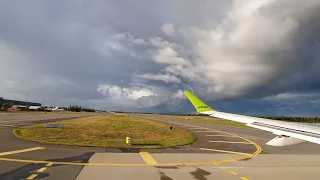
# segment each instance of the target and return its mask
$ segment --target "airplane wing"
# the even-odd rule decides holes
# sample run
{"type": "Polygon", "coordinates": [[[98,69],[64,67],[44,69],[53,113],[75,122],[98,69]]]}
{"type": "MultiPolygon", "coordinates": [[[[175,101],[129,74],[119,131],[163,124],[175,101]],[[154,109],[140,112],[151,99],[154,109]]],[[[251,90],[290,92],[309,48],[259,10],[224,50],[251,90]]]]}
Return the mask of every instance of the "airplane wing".
{"type": "Polygon", "coordinates": [[[320,144],[320,126],[307,125],[299,123],[291,122],[287,122],[276,120],[267,119],[235,114],[216,111],[209,106],[194,95],[188,91],[183,91],[189,100],[194,106],[198,113],[205,114],[213,117],[240,122],[245,124],[248,126],[267,131],[272,132],[278,136],[268,142],[267,141],[267,145],[276,146],[287,146],[297,144],[308,141],[313,143],[320,144]]]}

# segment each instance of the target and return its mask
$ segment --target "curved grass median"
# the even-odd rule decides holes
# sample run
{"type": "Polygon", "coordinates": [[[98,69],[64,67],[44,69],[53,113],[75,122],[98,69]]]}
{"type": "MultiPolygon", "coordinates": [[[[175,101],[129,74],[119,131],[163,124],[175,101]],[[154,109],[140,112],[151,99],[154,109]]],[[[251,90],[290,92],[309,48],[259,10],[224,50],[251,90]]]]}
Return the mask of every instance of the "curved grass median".
{"type": "Polygon", "coordinates": [[[18,137],[23,139],[45,143],[64,145],[85,146],[101,147],[120,148],[163,148],[189,144],[195,141],[195,136],[183,128],[174,126],[171,130],[170,125],[153,121],[127,115],[107,114],[107,115],[59,121],[54,123],[63,124],[64,128],[45,128],[44,124],[40,124],[22,127],[14,129],[13,133],[18,137]],[[125,138],[128,136],[132,138],[132,145],[128,146],[125,142],[125,138]]]}

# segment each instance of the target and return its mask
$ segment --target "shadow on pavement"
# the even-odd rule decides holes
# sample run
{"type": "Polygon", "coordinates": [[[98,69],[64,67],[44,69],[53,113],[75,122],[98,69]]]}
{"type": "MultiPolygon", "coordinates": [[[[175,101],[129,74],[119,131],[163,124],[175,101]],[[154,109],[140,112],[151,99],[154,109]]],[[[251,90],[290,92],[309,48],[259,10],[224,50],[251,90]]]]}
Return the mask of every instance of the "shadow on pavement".
{"type": "MultiPolygon", "coordinates": [[[[43,167],[45,167],[46,164],[29,164],[25,166],[24,166],[12,171],[1,174],[0,175],[0,179],[3,180],[16,180],[27,179],[30,175],[34,174],[38,174],[37,175],[34,179],[40,179],[46,177],[47,177],[51,174],[44,172],[37,172],[37,170],[43,167]]],[[[93,152],[89,152],[78,156],[69,157],[56,159],[50,159],[46,161],[63,162],[75,162],[84,163],[88,162],[88,161],[94,153],[93,152]]],[[[49,168],[53,167],[62,166],[70,166],[68,165],[52,164],[49,168]]]]}

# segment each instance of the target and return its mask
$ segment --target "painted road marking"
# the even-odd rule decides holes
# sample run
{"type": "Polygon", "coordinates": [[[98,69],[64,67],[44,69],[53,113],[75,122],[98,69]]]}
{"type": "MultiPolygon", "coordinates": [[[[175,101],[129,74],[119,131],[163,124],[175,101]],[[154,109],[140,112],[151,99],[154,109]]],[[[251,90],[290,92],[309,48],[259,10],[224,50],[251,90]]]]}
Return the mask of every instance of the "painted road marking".
{"type": "Polygon", "coordinates": [[[215,143],[228,143],[241,144],[251,144],[253,143],[247,142],[239,142],[225,141],[210,141],[208,142],[215,143]]]}
{"type": "MultiPolygon", "coordinates": [[[[86,163],[66,162],[61,162],[49,161],[37,160],[23,159],[5,158],[1,158],[0,156],[0,161],[16,162],[25,163],[43,164],[47,164],[66,165],[73,165],[86,166],[84,165],[91,166],[107,166],[128,167],[149,167],[154,165],[148,164],[123,164],[103,163],[86,163]]],[[[221,131],[215,130],[214,131],[233,136],[237,137],[251,143],[256,147],[256,151],[251,154],[249,154],[246,156],[241,157],[237,158],[228,159],[216,161],[200,162],[193,162],[179,163],[175,163],[157,164],[157,166],[185,166],[206,165],[213,164],[217,165],[223,163],[233,162],[250,158],[255,156],[259,154],[262,150],[260,146],[254,142],[243,137],[233,134],[221,131]]],[[[186,124],[178,123],[174,123],[177,124],[186,125],[189,126],[186,124]]],[[[193,126],[196,127],[200,127],[198,126],[193,126]]]]}
{"type": "Polygon", "coordinates": [[[212,137],[221,137],[219,136],[224,137],[235,137],[237,136],[224,135],[207,135],[205,136],[212,137]]]}
{"type": "Polygon", "coordinates": [[[36,147],[32,148],[25,149],[13,151],[4,152],[0,153],[0,156],[4,156],[7,155],[20,153],[32,151],[38,150],[45,149],[45,147],[36,147]]]}
{"type": "MultiPolygon", "coordinates": [[[[0,158],[0,161],[16,162],[25,163],[42,164],[46,164],[51,163],[57,165],[69,165],[88,166],[107,166],[126,167],[148,167],[155,166],[152,164],[123,164],[103,163],[86,163],[68,162],[48,161],[36,160],[22,159],[4,158],[0,158]]],[[[225,160],[216,161],[200,162],[195,162],[175,163],[171,163],[157,164],[157,166],[187,166],[204,165],[217,164],[225,162],[223,161],[229,162],[238,161],[236,160],[247,159],[242,157],[240,158],[231,159],[225,160]]]]}
{"type": "Polygon", "coordinates": [[[155,165],[158,164],[148,152],[141,152],[139,153],[140,155],[146,163],[147,164],[151,164],[155,165]]]}
{"type": "MultiPolygon", "coordinates": [[[[127,167],[142,167],[151,166],[153,165],[145,164],[123,164],[103,163],[86,163],[66,162],[45,161],[37,160],[23,159],[5,158],[1,158],[0,156],[0,161],[17,162],[24,163],[45,164],[50,164],[50,163],[58,165],[76,165],[83,166],[87,165],[88,166],[108,166],[127,167]]],[[[229,159],[216,161],[202,162],[195,162],[189,163],[191,162],[181,163],[173,163],[161,164],[157,164],[157,166],[190,166],[199,165],[218,164],[216,165],[223,163],[233,162],[250,158],[255,156],[259,154],[262,150],[260,146],[252,141],[251,141],[247,139],[233,134],[220,131],[218,131],[222,133],[236,136],[246,141],[250,142],[256,147],[256,151],[253,153],[242,157],[229,159]]]]}
{"type": "Polygon", "coordinates": [[[201,150],[212,151],[219,152],[230,153],[234,154],[247,155],[251,155],[248,153],[239,152],[231,151],[221,150],[215,149],[201,148],[199,149],[201,150]]]}
{"type": "MultiPolygon", "coordinates": [[[[261,154],[262,149],[259,145],[252,141],[240,136],[233,134],[221,131],[216,130],[214,131],[218,132],[235,137],[237,137],[243,140],[252,144],[256,147],[256,151],[253,153],[243,157],[238,158],[234,158],[227,160],[222,160],[217,162],[213,162],[214,165],[218,166],[218,164],[223,163],[237,161],[250,158],[259,154],[260,152],[261,154]]],[[[234,171],[230,171],[228,172],[234,175],[239,175],[234,171]]],[[[241,176],[243,177],[239,177],[243,180],[249,180],[248,178],[241,176]]],[[[219,168],[226,170],[228,168],[221,166],[219,168]]],[[[181,122],[180,124],[182,124],[181,122]]],[[[202,149],[204,149],[203,147],[202,149]]]]}
{"type": "MultiPolygon", "coordinates": [[[[228,169],[242,169],[246,167],[241,167],[235,166],[237,167],[233,166],[224,166],[228,169]]],[[[218,167],[211,167],[214,168],[220,168],[218,167]]],[[[199,167],[200,167],[200,166],[199,165],[199,167]]]]}
{"type": "MultiPolygon", "coordinates": [[[[213,163],[213,164],[222,169],[229,172],[231,174],[235,176],[239,176],[240,175],[236,172],[231,170],[227,170],[232,167],[218,166],[218,164],[217,163],[213,163]]],[[[248,178],[241,176],[243,177],[239,177],[243,180],[250,180],[248,178]]]]}
{"type": "Polygon", "coordinates": [[[46,170],[48,168],[45,167],[40,168],[37,172],[42,172],[46,170]]]}
{"type": "Polygon", "coordinates": [[[53,165],[53,163],[50,163],[46,164],[47,167],[49,167],[53,165]]]}
{"type": "Polygon", "coordinates": [[[16,127],[18,126],[7,124],[0,124],[0,126],[5,127],[16,127]]]}
{"type": "Polygon", "coordinates": [[[227,171],[230,173],[234,175],[238,175],[236,172],[232,171],[227,171]]]}
{"type": "MultiPolygon", "coordinates": [[[[43,167],[37,170],[38,173],[44,172],[47,168],[48,167],[43,167]]],[[[29,180],[30,178],[31,180],[35,178],[38,174],[34,174],[30,175],[27,179],[29,180]]],[[[53,164],[51,163],[50,163],[45,166],[50,166],[53,164]]]]}
{"type": "Polygon", "coordinates": [[[192,128],[193,127],[194,128],[198,126],[186,125],[179,125],[182,127],[187,127],[192,128]]]}
{"type": "Polygon", "coordinates": [[[27,180],[31,180],[35,178],[38,174],[34,174],[30,175],[27,179],[27,180]]]}
{"type": "Polygon", "coordinates": [[[212,132],[217,132],[219,131],[211,130],[208,130],[204,131],[194,131],[199,133],[212,132]]]}
{"type": "Polygon", "coordinates": [[[187,129],[208,129],[210,128],[197,127],[192,127],[190,128],[187,129]]]}

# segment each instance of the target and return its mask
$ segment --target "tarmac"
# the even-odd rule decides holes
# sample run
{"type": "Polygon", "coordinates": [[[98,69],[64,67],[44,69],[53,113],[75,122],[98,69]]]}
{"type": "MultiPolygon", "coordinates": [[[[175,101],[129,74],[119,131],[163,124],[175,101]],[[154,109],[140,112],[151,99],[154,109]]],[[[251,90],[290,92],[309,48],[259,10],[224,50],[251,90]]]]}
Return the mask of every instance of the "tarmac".
{"type": "Polygon", "coordinates": [[[158,118],[146,115],[140,117],[172,124],[173,128],[180,126],[186,128],[196,136],[196,140],[193,144],[171,148],[150,150],[144,149],[121,149],[63,146],[51,145],[27,141],[16,138],[12,133],[13,128],[21,126],[78,117],[96,115],[95,113],[89,114],[48,114],[0,114],[0,179],[46,179],[50,180],[55,179],[74,179],[78,180],[91,179],[97,180],[104,179],[120,180],[129,179],[149,180],[153,179],[160,180],[176,180],[181,179],[186,180],[237,179],[247,180],[259,179],[263,180],[270,179],[274,180],[283,179],[297,180],[304,179],[312,180],[320,177],[319,169],[320,165],[320,145],[308,143],[285,147],[274,147],[264,144],[276,136],[267,132],[254,129],[181,121],[165,118],[158,118]]]}

